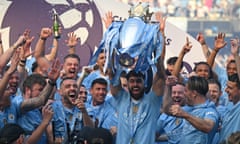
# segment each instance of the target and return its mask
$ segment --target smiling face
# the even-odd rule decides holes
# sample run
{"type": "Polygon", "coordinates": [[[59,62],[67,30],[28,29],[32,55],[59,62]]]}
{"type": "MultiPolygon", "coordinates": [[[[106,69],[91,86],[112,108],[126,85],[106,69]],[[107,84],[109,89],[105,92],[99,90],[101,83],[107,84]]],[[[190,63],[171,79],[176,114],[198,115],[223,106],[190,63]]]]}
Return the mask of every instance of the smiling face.
{"type": "Polygon", "coordinates": [[[64,80],[63,81],[61,85],[60,90],[60,92],[59,90],[61,96],[62,96],[63,100],[63,104],[64,103],[68,105],[73,105],[73,104],[75,101],[78,95],[77,92],[77,87],[78,89],[76,81],[72,79],[66,79],[64,80]]]}
{"type": "Polygon", "coordinates": [[[184,106],[185,104],[185,96],[184,94],[185,88],[186,87],[180,84],[176,84],[176,85],[172,87],[172,96],[173,104],[178,104],[176,105],[184,106]]]}
{"type": "Polygon", "coordinates": [[[209,88],[208,93],[207,94],[208,98],[216,104],[218,104],[219,100],[220,97],[222,93],[221,90],[218,85],[213,83],[210,83],[208,84],[209,88]]]}
{"type": "Polygon", "coordinates": [[[17,71],[13,73],[10,77],[9,82],[8,80],[8,85],[7,89],[9,90],[12,95],[16,93],[19,85],[20,80],[19,75],[19,74],[17,71]]]}
{"type": "Polygon", "coordinates": [[[92,101],[94,106],[103,104],[105,102],[105,98],[107,94],[107,85],[100,83],[97,83],[93,84],[93,85],[90,90],[90,92],[92,96],[92,101]]]}
{"type": "Polygon", "coordinates": [[[195,71],[198,76],[203,77],[206,79],[208,79],[210,75],[210,70],[208,65],[204,64],[199,64],[196,68],[196,70],[195,71]]]}
{"type": "Polygon", "coordinates": [[[229,101],[233,102],[233,104],[236,104],[240,99],[240,90],[237,86],[237,83],[236,82],[228,81],[227,84],[227,86],[225,90],[226,91],[228,95],[229,101]]]}
{"type": "Polygon", "coordinates": [[[79,64],[80,65],[78,60],[77,58],[67,57],[69,58],[65,59],[63,66],[63,69],[65,73],[65,77],[72,78],[76,78],[79,68],[79,64]]]}
{"type": "Polygon", "coordinates": [[[79,99],[84,102],[88,101],[87,100],[87,95],[88,93],[85,87],[84,86],[80,86],[79,92],[78,95],[78,99],[79,99]]]}
{"type": "Polygon", "coordinates": [[[128,83],[128,89],[132,98],[135,98],[133,99],[138,100],[142,98],[144,94],[144,79],[141,77],[131,76],[130,78],[129,76],[128,83]]]}
{"type": "Polygon", "coordinates": [[[227,75],[232,75],[236,73],[237,73],[237,66],[235,62],[236,61],[230,61],[227,65],[226,71],[227,69],[227,75]]]}
{"type": "Polygon", "coordinates": [[[96,62],[102,72],[103,70],[103,69],[105,62],[106,56],[104,52],[100,53],[98,57],[97,62],[96,62]]]}
{"type": "Polygon", "coordinates": [[[186,88],[184,94],[186,98],[186,104],[190,106],[193,106],[194,105],[195,93],[194,91],[189,89],[188,85],[187,83],[186,88]]]}

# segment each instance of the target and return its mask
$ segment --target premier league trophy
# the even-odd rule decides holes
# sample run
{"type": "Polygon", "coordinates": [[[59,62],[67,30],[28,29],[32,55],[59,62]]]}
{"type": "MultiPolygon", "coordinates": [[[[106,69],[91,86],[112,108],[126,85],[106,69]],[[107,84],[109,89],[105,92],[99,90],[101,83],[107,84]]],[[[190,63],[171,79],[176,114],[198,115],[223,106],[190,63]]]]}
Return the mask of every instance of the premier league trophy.
{"type": "Polygon", "coordinates": [[[106,61],[104,69],[106,73],[107,68],[111,67],[113,72],[114,72],[113,85],[117,85],[119,83],[119,79],[120,73],[124,71],[128,73],[130,70],[134,70],[137,72],[142,72],[146,76],[145,82],[145,86],[149,85],[153,78],[153,74],[156,70],[155,65],[157,61],[161,54],[164,40],[159,28],[159,23],[155,23],[151,22],[151,17],[153,13],[149,13],[149,7],[148,3],[139,3],[136,5],[131,7],[129,11],[129,18],[124,21],[114,21],[109,27],[105,33],[103,38],[98,49],[95,53],[91,60],[90,65],[95,63],[100,52],[104,48],[106,55],[106,61]]]}

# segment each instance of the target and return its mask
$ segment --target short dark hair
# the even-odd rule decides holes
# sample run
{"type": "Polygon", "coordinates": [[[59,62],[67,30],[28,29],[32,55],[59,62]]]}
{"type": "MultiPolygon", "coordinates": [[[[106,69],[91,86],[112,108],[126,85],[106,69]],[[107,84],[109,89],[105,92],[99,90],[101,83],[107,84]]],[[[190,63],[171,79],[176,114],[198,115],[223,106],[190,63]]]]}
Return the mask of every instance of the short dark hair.
{"type": "MultiPolygon", "coordinates": [[[[170,65],[175,65],[176,62],[178,58],[177,56],[174,56],[167,59],[167,64],[170,65]]],[[[180,68],[183,68],[183,62],[181,62],[181,64],[180,68]]]]}
{"type": "Polygon", "coordinates": [[[193,76],[189,77],[187,84],[187,86],[190,90],[194,90],[198,92],[200,94],[205,96],[207,93],[209,88],[208,87],[208,83],[206,79],[202,77],[196,76],[193,76]]]}
{"type": "Polygon", "coordinates": [[[112,144],[113,140],[113,137],[111,133],[108,129],[102,128],[94,128],[86,126],[87,127],[83,127],[80,131],[77,136],[77,141],[81,142],[80,143],[80,144],[85,140],[86,140],[88,144],[112,144]]]}
{"type": "Polygon", "coordinates": [[[234,60],[230,60],[227,64],[227,65],[231,63],[236,63],[236,61],[234,60]]]}
{"type": "Polygon", "coordinates": [[[208,66],[209,70],[209,80],[210,78],[214,78],[217,77],[213,75],[215,75],[210,66],[207,62],[203,61],[201,61],[193,64],[195,64],[193,71],[196,72],[197,67],[200,65],[204,65],[208,66]]]}
{"type": "Polygon", "coordinates": [[[138,71],[132,70],[128,72],[126,76],[126,77],[128,81],[130,77],[143,77],[141,78],[145,79],[145,76],[142,72],[138,71]]]}
{"type": "Polygon", "coordinates": [[[229,81],[234,82],[236,83],[238,88],[240,88],[240,83],[239,79],[238,74],[231,74],[233,75],[229,75],[228,78],[229,81]]]}
{"type": "Polygon", "coordinates": [[[76,54],[69,54],[64,57],[64,61],[65,63],[66,59],[71,58],[76,58],[78,61],[80,65],[80,57],[76,54]]]}
{"type": "Polygon", "coordinates": [[[120,75],[120,77],[122,77],[126,78],[127,74],[125,71],[122,71],[120,75]]]}
{"type": "Polygon", "coordinates": [[[17,140],[20,136],[21,134],[25,134],[25,132],[22,127],[17,124],[11,123],[9,123],[5,125],[4,126],[0,131],[0,143],[3,144],[10,144],[17,140]]]}
{"type": "Polygon", "coordinates": [[[34,84],[41,84],[39,85],[44,86],[46,85],[46,81],[44,77],[42,75],[35,73],[34,73],[30,75],[24,80],[23,85],[23,93],[25,93],[25,89],[26,87],[31,88],[32,88],[34,84]]]}
{"type": "Polygon", "coordinates": [[[106,85],[107,87],[108,83],[107,80],[103,78],[96,78],[96,79],[92,81],[91,86],[92,88],[95,84],[99,84],[106,85]]]}
{"type": "Polygon", "coordinates": [[[177,80],[176,85],[181,85],[185,87],[186,86],[185,83],[178,81],[177,80]]]}
{"type": "Polygon", "coordinates": [[[74,78],[66,77],[65,77],[61,80],[60,85],[61,87],[63,83],[65,80],[76,80],[74,78]]]}
{"type": "Polygon", "coordinates": [[[172,65],[174,65],[176,62],[178,58],[179,57],[174,56],[167,59],[167,64],[172,65]]]}
{"type": "Polygon", "coordinates": [[[216,79],[212,79],[214,78],[208,80],[208,84],[217,84],[220,90],[221,90],[222,86],[221,88],[221,83],[216,79]]]}

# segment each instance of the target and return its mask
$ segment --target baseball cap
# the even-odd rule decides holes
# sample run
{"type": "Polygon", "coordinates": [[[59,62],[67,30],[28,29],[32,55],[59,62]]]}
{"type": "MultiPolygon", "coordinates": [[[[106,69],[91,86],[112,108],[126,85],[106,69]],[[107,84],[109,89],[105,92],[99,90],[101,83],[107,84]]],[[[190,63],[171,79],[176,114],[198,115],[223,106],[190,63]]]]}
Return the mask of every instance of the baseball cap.
{"type": "Polygon", "coordinates": [[[25,130],[24,132],[23,128],[16,124],[9,124],[11,123],[7,124],[0,130],[0,144],[7,144],[11,143],[15,141],[19,138],[21,134],[25,134],[25,130]]]}

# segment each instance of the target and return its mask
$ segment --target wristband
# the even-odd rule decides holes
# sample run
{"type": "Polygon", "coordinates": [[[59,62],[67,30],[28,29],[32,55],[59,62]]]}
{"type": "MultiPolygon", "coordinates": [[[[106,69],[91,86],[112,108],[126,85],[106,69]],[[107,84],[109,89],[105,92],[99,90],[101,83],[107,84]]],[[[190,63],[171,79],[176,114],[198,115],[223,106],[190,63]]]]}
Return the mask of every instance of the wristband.
{"type": "Polygon", "coordinates": [[[41,40],[46,41],[47,38],[40,37],[41,40]]]}

